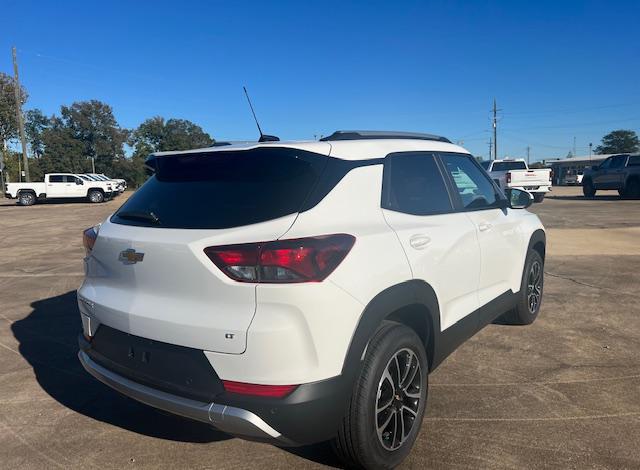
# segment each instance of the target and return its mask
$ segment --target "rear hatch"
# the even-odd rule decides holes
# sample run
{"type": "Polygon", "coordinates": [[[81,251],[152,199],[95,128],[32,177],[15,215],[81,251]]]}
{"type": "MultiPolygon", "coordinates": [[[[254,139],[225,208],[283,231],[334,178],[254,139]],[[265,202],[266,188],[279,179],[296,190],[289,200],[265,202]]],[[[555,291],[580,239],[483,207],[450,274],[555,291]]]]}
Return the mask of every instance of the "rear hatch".
{"type": "Polygon", "coordinates": [[[288,230],[325,167],[330,147],[327,143],[325,155],[292,148],[257,148],[245,150],[203,152],[154,157],[149,161],[156,173],[102,226],[91,254],[86,261],[87,275],[79,294],[99,323],[140,337],[203,350],[239,354],[246,349],[246,334],[255,312],[256,301],[255,284],[233,281],[218,269],[202,250],[208,246],[275,240],[288,230]]]}

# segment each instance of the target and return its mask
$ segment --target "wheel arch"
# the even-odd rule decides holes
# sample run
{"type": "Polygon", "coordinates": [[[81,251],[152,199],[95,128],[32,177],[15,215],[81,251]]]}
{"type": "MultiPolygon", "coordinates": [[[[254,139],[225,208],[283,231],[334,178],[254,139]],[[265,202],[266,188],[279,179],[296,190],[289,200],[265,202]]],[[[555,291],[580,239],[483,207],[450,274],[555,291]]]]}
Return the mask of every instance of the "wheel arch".
{"type": "Polygon", "coordinates": [[[392,286],[377,294],[366,306],[361,316],[350,343],[343,366],[342,374],[356,378],[370,340],[385,321],[393,321],[406,325],[416,332],[424,344],[429,363],[429,370],[434,369],[444,358],[439,350],[438,338],[440,331],[440,317],[438,299],[432,287],[424,281],[418,280],[410,280],[392,286]]]}
{"type": "MultiPolygon", "coordinates": [[[[537,251],[540,255],[544,262],[546,253],[546,235],[543,229],[536,229],[532,234],[529,240],[528,248],[527,249],[527,253],[531,250],[537,251]]],[[[526,253],[525,256],[526,259],[526,253]]]]}

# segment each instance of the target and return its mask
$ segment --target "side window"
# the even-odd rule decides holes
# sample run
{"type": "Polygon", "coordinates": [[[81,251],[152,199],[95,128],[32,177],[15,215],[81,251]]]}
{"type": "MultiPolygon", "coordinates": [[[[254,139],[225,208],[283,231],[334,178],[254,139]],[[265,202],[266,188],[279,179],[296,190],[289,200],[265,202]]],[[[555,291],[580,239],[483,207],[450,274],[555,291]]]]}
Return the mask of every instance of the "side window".
{"type": "Polygon", "coordinates": [[[611,169],[616,169],[623,168],[625,165],[627,157],[626,155],[621,155],[613,157],[612,158],[612,162],[610,166],[611,169]]]}
{"type": "Polygon", "coordinates": [[[469,156],[458,154],[442,154],[442,159],[446,169],[452,180],[454,185],[458,192],[464,209],[478,209],[495,207],[498,198],[496,190],[489,178],[486,175],[469,156]]]}
{"type": "Polygon", "coordinates": [[[484,170],[489,171],[489,168],[491,164],[491,161],[483,161],[480,163],[484,170]]]}
{"type": "Polygon", "coordinates": [[[640,155],[634,155],[636,156],[631,156],[629,157],[628,166],[640,166],[640,155]]]}
{"type": "Polygon", "coordinates": [[[63,183],[64,181],[64,176],[62,175],[51,175],[49,178],[49,182],[52,183],[63,183]]]}
{"type": "Polygon", "coordinates": [[[426,215],[449,212],[454,209],[442,174],[435,159],[435,155],[431,153],[419,152],[407,152],[387,155],[384,165],[382,200],[382,208],[415,215],[426,215]]]}

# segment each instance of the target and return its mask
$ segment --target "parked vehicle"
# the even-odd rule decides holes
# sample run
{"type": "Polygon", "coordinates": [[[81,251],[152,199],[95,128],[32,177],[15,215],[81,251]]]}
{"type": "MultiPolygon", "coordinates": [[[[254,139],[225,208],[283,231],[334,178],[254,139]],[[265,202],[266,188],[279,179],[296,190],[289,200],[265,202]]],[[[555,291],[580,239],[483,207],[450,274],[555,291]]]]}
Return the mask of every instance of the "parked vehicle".
{"type": "Polygon", "coordinates": [[[79,338],[81,363],[90,374],[120,392],[149,405],[212,425],[232,435],[290,446],[331,440],[347,465],[369,468],[395,467],[409,454],[421,426],[427,398],[428,376],[462,342],[498,317],[511,324],[530,324],[538,317],[543,289],[545,231],[537,216],[525,210],[533,202],[531,194],[512,188],[507,199],[467,151],[444,138],[424,134],[339,131],[317,142],[269,142],[152,154],[145,163],[155,174],[103,223],[83,232],[86,276],[77,294],[84,333],[79,338]]]}
{"type": "Polygon", "coordinates": [[[104,181],[110,181],[115,182],[117,188],[120,193],[125,191],[127,187],[127,185],[126,180],[122,179],[117,179],[110,178],[103,174],[99,174],[91,173],[93,174],[88,174],[88,175],[104,181]]]}
{"type": "Polygon", "coordinates": [[[585,170],[582,183],[584,197],[591,197],[595,196],[597,190],[618,190],[621,197],[627,197],[636,198],[640,197],[640,154],[622,154],[610,156],[599,164],[585,170]]]}
{"type": "Polygon", "coordinates": [[[94,203],[102,202],[112,196],[114,190],[113,183],[106,181],[94,181],[82,174],[61,173],[45,174],[44,182],[16,183],[7,183],[5,197],[14,199],[18,198],[18,203],[24,206],[32,205],[39,201],[46,199],[65,198],[85,198],[94,203]]]}
{"type": "Polygon", "coordinates": [[[514,188],[530,192],[533,196],[535,202],[542,202],[547,192],[551,191],[552,181],[552,170],[548,169],[529,169],[524,159],[505,159],[501,160],[482,161],[482,165],[499,187],[504,191],[514,188]]]}
{"type": "Polygon", "coordinates": [[[120,194],[125,191],[126,187],[126,182],[122,179],[111,179],[102,174],[96,174],[93,173],[84,175],[94,180],[97,181],[107,181],[111,182],[114,187],[116,191],[114,191],[114,195],[120,194]]]}

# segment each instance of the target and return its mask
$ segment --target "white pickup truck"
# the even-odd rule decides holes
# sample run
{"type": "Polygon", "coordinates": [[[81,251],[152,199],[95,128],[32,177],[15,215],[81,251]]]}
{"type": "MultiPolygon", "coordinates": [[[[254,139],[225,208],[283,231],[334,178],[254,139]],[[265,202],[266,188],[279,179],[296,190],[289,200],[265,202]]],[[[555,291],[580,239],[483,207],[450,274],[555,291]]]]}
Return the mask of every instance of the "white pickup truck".
{"type": "Polygon", "coordinates": [[[532,194],[535,202],[542,202],[547,192],[551,191],[552,181],[552,169],[529,169],[524,159],[503,159],[501,160],[493,160],[481,162],[481,164],[498,186],[504,191],[508,189],[517,189],[524,190],[532,194]]]}
{"type": "Polygon", "coordinates": [[[61,198],[84,198],[93,203],[99,203],[111,197],[115,189],[114,183],[107,181],[94,181],[81,174],[61,173],[45,174],[44,182],[18,183],[8,183],[6,187],[5,197],[15,199],[17,198],[20,205],[28,206],[34,204],[39,200],[61,198]]]}

